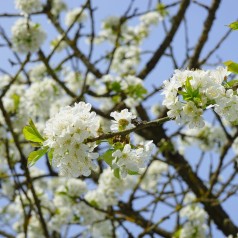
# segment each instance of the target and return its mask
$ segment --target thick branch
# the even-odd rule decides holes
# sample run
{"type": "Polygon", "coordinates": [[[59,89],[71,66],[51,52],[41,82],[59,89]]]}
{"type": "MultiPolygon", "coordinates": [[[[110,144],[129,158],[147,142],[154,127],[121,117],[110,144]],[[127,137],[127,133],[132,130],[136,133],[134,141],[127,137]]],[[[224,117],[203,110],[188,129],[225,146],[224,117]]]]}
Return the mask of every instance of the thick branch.
{"type": "Polygon", "coordinates": [[[194,53],[190,60],[189,64],[189,68],[195,68],[199,67],[199,57],[204,46],[208,39],[208,35],[210,31],[212,26],[215,19],[215,15],[221,1],[222,0],[213,0],[213,2],[205,22],[204,21],[204,26],[203,31],[199,39],[195,49],[194,52],[194,53]]]}
{"type": "Polygon", "coordinates": [[[185,12],[189,5],[190,1],[191,0],[182,0],[181,3],[180,8],[177,14],[173,17],[172,22],[172,26],[170,30],[162,43],[155,52],[151,59],[147,62],[145,66],[142,70],[138,75],[139,78],[144,79],[154,68],[160,59],[163,55],[165,51],[172,41],[180,25],[185,14],[185,12]]]}
{"type": "Polygon", "coordinates": [[[5,232],[6,231],[1,231],[0,229],[0,235],[3,237],[9,238],[13,238],[16,237],[12,235],[5,232]]]}
{"type": "MultiPolygon", "coordinates": [[[[235,236],[238,232],[238,228],[231,220],[226,212],[219,203],[218,199],[213,194],[209,192],[208,188],[205,186],[203,182],[192,169],[188,162],[187,162],[183,156],[173,149],[169,149],[171,150],[164,152],[164,155],[170,165],[171,164],[175,168],[177,172],[182,178],[197,197],[201,202],[204,206],[206,211],[210,217],[221,231],[227,236],[231,234],[235,236]]],[[[136,132],[142,136],[146,139],[153,139],[154,143],[157,144],[159,143],[161,139],[154,131],[147,127],[147,129],[136,132]]],[[[163,132],[164,134],[162,138],[165,138],[169,143],[169,138],[166,136],[164,130],[163,132]]]]}
{"type": "Polygon", "coordinates": [[[178,153],[174,154],[170,152],[165,156],[173,165],[179,174],[195,194],[199,200],[200,197],[203,204],[207,213],[221,231],[227,236],[231,234],[235,236],[238,232],[238,227],[232,222],[230,218],[226,212],[219,203],[219,202],[213,194],[209,194],[208,188],[204,185],[203,181],[194,173],[191,167],[183,157],[178,153]],[[212,201],[213,202],[209,202],[209,200],[212,201]]]}

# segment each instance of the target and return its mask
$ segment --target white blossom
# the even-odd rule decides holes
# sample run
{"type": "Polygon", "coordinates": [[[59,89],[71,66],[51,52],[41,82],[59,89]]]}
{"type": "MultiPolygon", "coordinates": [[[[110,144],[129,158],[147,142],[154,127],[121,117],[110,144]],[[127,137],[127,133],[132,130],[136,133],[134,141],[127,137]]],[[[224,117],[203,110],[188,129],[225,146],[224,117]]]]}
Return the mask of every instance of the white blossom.
{"type": "Polygon", "coordinates": [[[76,20],[76,22],[82,22],[86,20],[87,16],[85,12],[84,12],[82,8],[75,8],[72,10],[68,11],[65,17],[65,23],[68,27],[69,26],[76,20]],[[77,21],[76,19],[77,17],[77,21]]]}
{"type": "Polygon", "coordinates": [[[31,52],[32,53],[37,51],[43,43],[46,37],[46,33],[42,29],[40,25],[36,23],[30,21],[24,18],[16,21],[12,28],[12,38],[13,48],[16,52],[23,53],[27,53],[31,52]]]}
{"type": "Polygon", "coordinates": [[[157,103],[157,104],[152,105],[151,110],[152,114],[156,116],[156,117],[161,116],[159,115],[165,111],[165,107],[160,104],[157,103]]]}
{"type": "Polygon", "coordinates": [[[132,120],[136,118],[136,116],[132,114],[132,113],[127,110],[129,109],[124,109],[120,112],[117,112],[115,111],[110,114],[110,116],[114,118],[116,120],[112,120],[112,124],[110,128],[113,132],[125,130],[130,129],[134,127],[136,127],[132,124],[132,120]]]}
{"type": "Polygon", "coordinates": [[[193,194],[187,194],[184,199],[185,205],[180,211],[181,218],[182,217],[183,217],[187,219],[181,230],[179,238],[192,238],[190,237],[199,238],[205,238],[206,236],[207,225],[206,224],[206,219],[207,215],[205,211],[198,204],[194,202],[195,198],[193,194]]]}
{"type": "Polygon", "coordinates": [[[115,53],[113,58],[111,67],[113,71],[119,74],[130,74],[135,73],[135,69],[136,67],[140,62],[140,57],[141,51],[139,47],[138,46],[130,45],[128,46],[121,46],[116,49],[115,53]]]}
{"type": "Polygon", "coordinates": [[[81,91],[83,84],[83,76],[78,72],[68,71],[70,72],[67,72],[64,79],[67,85],[70,90],[77,94],[78,93],[81,91]]]}
{"type": "Polygon", "coordinates": [[[57,46],[56,51],[59,52],[60,52],[67,47],[67,43],[63,40],[62,41],[62,36],[60,35],[55,38],[55,39],[51,41],[50,45],[52,50],[55,49],[56,45],[57,46]]]}
{"type": "Polygon", "coordinates": [[[64,1],[60,0],[52,0],[52,4],[51,13],[56,17],[63,11],[67,9],[67,6],[64,1]]]}
{"type": "Polygon", "coordinates": [[[97,132],[99,128],[99,119],[94,112],[90,112],[92,106],[83,102],[80,102],[72,107],[68,106],[61,109],[59,113],[46,122],[46,126],[44,132],[44,134],[47,139],[43,144],[54,150],[53,153],[53,158],[52,162],[53,166],[58,168],[61,175],[69,177],[77,177],[80,175],[89,176],[92,169],[96,169],[96,164],[94,160],[98,157],[98,153],[94,153],[93,151],[96,146],[96,143],[85,143],[85,140],[91,137],[95,137],[99,134],[97,132]]]}
{"type": "Polygon", "coordinates": [[[40,63],[36,65],[29,70],[29,74],[31,81],[41,80],[42,79],[47,75],[47,71],[46,66],[42,63],[40,63]]]}
{"type": "Polygon", "coordinates": [[[236,236],[237,237],[232,236],[234,235],[229,235],[227,238],[238,238],[238,232],[236,236]]]}
{"type": "Polygon", "coordinates": [[[56,100],[61,97],[62,97],[62,92],[57,84],[50,78],[46,78],[46,77],[41,80],[42,81],[37,81],[33,82],[29,88],[25,91],[24,98],[25,96],[24,104],[24,108],[27,108],[27,112],[30,118],[31,117],[37,117],[41,118],[48,119],[50,115],[50,108],[52,108],[48,105],[53,105],[56,100]]]}
{"type": "Polygon", "coordinates": [[[42,9],[42,4],[41,0],[15,0],[15,5],[17,9],[21,11],[21,12],[25,14],[29,14],[43,10],[42,9]]]}
{"type": "Polygon", "coordinates": [[[183,128],[185,129],[180,132],[184,135],[178,140],[178,145],[181,152],[182,153],[183,153],[185,148],[192,145],[198,145],[201,150],[204,151],[210,151],[212,150],[218,153],[220,152],[223,146],[223,145],[227,143],[227,138],[225,133],[223,129],[219,127],[210,125],[211,124],[206,123],[206,125],[202,128],[193,128],[195,129],[183,128]]]}
{"type": "Polygon", "coordinates": [[[112,167],[115,168],[119,168],[120,174],[122,178],[125,178],[130,171],[137,172],[139,172],[139,169],[144,168],[145,168],[149,161],[151,156],[154,145],[151,140],[147,142],[143,143],[137,149],[133,149],[130,144],[126,144],[122,150],[119,149],[112,153],[112,156],[115,158],[112,162],[112,167]]]}
{"type": "Polygon", "coordinates": [[[152,25],[156,25],[158,22],[163,20],[163,18],[160,14],[159,12],[155,11],[151,12],[149,12],[145,14],[140,17],[140,21],[146,26],[148,27],[148,26],[152,25]]]}
{"type": "Polygon", "coordinates": [[[166,96],[162,104],[169,109],[168,116],[175,119],[179,124],[188,124],[190,128],[203,128],[205,125],[202,115],[204,110],[209,107],[215,107],[215,111],[221,116],[222,116],[228,121],[234,124],[238,123],[237,112],[238,96],[234,94],[232,89],[226,89],[223,84],[224,81],[229,74],[226,68],[219,67],[215,70],[194,70],[196,71],[187,70],[181,71],[176,69],[173,77],[169,80],[164,82],[164,90],[162,94],[166,96]]]}
{"type": "Polygon", "coordinates": [[[78,197],[83,194],[86,193],[87,189],[86,183],[84,181],[77,179],[72,178],[67,180],[67,191],[69,196],[78,197]]]}

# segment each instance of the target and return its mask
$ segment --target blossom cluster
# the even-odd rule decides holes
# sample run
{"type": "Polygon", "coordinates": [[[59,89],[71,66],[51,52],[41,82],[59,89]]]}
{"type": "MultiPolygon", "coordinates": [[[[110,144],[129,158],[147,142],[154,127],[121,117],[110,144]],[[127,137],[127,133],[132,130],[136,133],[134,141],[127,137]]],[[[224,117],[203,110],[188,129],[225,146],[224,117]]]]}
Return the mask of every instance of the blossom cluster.
{"type": "MultiPolygon", "coordinates": [[[[132,189],[136,183],[135,177],[129,177],[124,180],[117,179],[110,168],[105,169],[100,176],[99,179],[97,188],[89,190],[89,184],[82,180],[73,178],[55,177],[48,179],[44,178],[45,172],[34,167],[30,168],[30,169],[31,176],[34,178],[41,176],[43,178],[34,180],[34,186],[37,192],[38,199],[40,200],[42,207],[42,213],[46,221],[49,234],[53,234],[55,232],[63,232],[69,224],[73,224],[84,229],[83,233],[83,237],[110,237],[112,236],[113,230],[112,224],[106,214],[94,208],[106,209],[117,204],[119,199],[128,189],[132,189]]],[[[24,237],[24,210],[22,206],[22,202],[26,210],[34,202],[34,198],[29,190],[26,195],[22,192],[18,194],[14,189],[14,187],[10,181],[4,180],[2,182],[3,187],[2,191],[4,196],[11,198],[11,202],[0,209],[1,216],[7,209],[8,213],[8,221],[12,221],[13,229],[17,234],[16,237],[20,238],[24,237]]],[[[28,226],[28,236],[31,238],[40,237],[44,237],[43,230],[39,219],[34,210],[32,211],[28,226]]]]}
{"type": "MultiPolygon", "coordinates": [[[[113,16],[109,17],[103,21],[101,28],[102,28],[95,40],[96,43],[100,43],[106,41],[108,41],[113,44],[118,41],[117,47],[114,53],[113,58],[111,64],[111,69],[116,73],[120,75],[131,75],[135,73],[136,67],[140,62],[140,58],[141,52],[140,45],[144,39],[149,35],[150,26],[155,25],[159,22],[163,20],[163,16],[157,11],[154,11],[143,14],[139,19],[139,24],[135,26],[128,26],[127,21],[123,21],[121,18],[113,16]]],[[[110,60],[110,54],[109,57],[110,60]]]]}
{"type": "MultiPolygon", "coordinates": [[[[96,143],[88,143],[87,139],[92,138],[97,136],[100,128],[100,119],[94,112],[90,112],[92,105],[81,102],[72,107],[68,106],[63,108],[54,116],[46,122],[46,126],[44,130],[44,136],[46,139],[43,145],[53,151],[53,156],[52,163],[53,167],[58,168],[61,175],[69,177],[77,177],[81,175],[87,176],[90,175],[91,171],[97,168],[95,160],[98,158],[99,154],[92,151],[96,148],[96,143]]],[[[120,177],[125,178],[128,173],[139,173],[141,168],[145,168],[149,161],[154,147],[153,141],[142,142],[136,146],[133,146],[125,141],[112,146],[115,148],[105,153],[111,152],[112,161],[110,165],[114,171],[118,171],[120,177]]],[[[120,112],[112,112],[111,115],[116,120],[112,120],[111,130],[114,132],[127,130],[134,127],[131,120],[136,117],[127,109],[125,109],[120,112]]]]}
{"type": "Polygon", "coordinates": [[[52,7],[51,5],[52,9],[51,7],[51,12],[53,15],[53,16],[57,17],[61,12],[67,10],[67,6],[65,2],[62,0],[52,0],[51,3],[52,7]]]}
{"type": "Polygon", "coordinates": [[[167,107],[168,111],[168,116],[175,119],[178,124],[188,124],[189,128],[201,128],[205,126],[205,123],[202,115],[204,110],[209,107],[214,107],[214,109],[218,114],[229,122],[235,124],[238,122],[237,113],[238,98],[237,93],[225,82],[229,74],[226,68],[219,67],[215,70],[194,70],[196,71],[188,70],[175,70],[173,77],[169,80],[164,82],[164,88],[163,95],[165,95],[165,99],[163,101],[163,105],[167,107]]]}
{"type": "Polygon", "coordinates": [[[159,12],[158,11],[154,11],[152,12],[148,12],[142,15],[139,20],[139,24],[136,26],[128,26],[127,23],[118,17],[114,16],[111,16],[104,20],[101,27],[102,29],[97,37],[98,39],[97,38],[98,43],[105,40],[109,41],[113,43],[114,43],[117,37],[118,32],[120,29],[121,35],[121,40],[125,39],[123,40],[126,42],[130,42],[134,44],[134,45],[138,45],[142,40],[144,38],[148,35],[149,31],[149,28],[151,25],[155,25],[159,22],[163,20],[163,18],[159,12]]]}
{"type": "MultiPolygon", "coordinates": [[[[69,105],[71,101],[69,97],[63,91],[55,81],[51,77],[47,76],[47,72],[43,64],[39,64],[29,70],[29,79],[31,80],[31,84],[28,86],[26,80],[20,74],[17,78],[14,83],[10,86],[3,99],[3,103],[5,108],[6,108],[7,112],[16,115],[12,118],[12,122],[14,126],[14,131],[21,132],[27,121],[31,118],[36,124],[39,131],[41,131],[44,129],[45,123],[53,114],[58,113],[59,109],[64,106],[69,105]]],[[[2,89],[10,83],[12,79],[9,75],[2,75],[0,78],[2,89]]],[[[0,122],[4,125],[4,118],[0,117],[0,122]]]]}
{"type": "Polygon", "coordinates": [[[75,22],[75,21],[78,22],[82,22],[86,20],[87,16],[85,12],[84,12],[82,8],[75,8],[72,10],[67,12],[66,16],[65,17],[65,23],[68,27],[69,26],[75,22]]]}
{"type": "Polygon", "coordinates": [[[195,144],[203,151],[214,151],[218,153],[222,150],[223,146],[227,143],[227,139],[226,135],[224,131],[221,127],[216,126],[212,126],[211,124],[206,123],[206,125],[202,128],[197,128],[191,129],[187,128],[187,127],[182,130],[178,139],[178,147],[179,150],[183,155],[185,148],[195,144]]]}
{"type": "Polygon", "coordinates": [[[124,178],[128,175],[126,174],[136,172],[138,173],[141,168],[145,168],[147,165],[150,159],[154,146],[153,141],[149,141],[139,145],[138,148],[133,148],[130,144],[126,144],[123,148],[124,149],[117,149],[114,153],[113,151],[112,155],[114,158],[112,162],[112,168],[117,169],[119,169],[120,175],[123,179],[124,178]]]}
{"type": "MultiPolygon", "coordinates": [[[[112,145],[113,149],[111,150],[112,154],[112,161],[111,166],[114,170],[118,170],[120,177],[125,178],[128,173],[139,173],[140,168],[145,168],[149,161],[154,147],[153,141],[142,142],[136,146],[126,143],[131,141],[123,138],[122,141],[117,143],[117,145],[112,145]]],[[[120,112],[113,111],[110,115],[114,118],[110,127],[111,131],[115,132],[127,130],[136,127],[131,121],[137,117],[132,113],[127,110],[129,109],[124,109],[120,112]]]]}
{"type": "Polygon", "coordinates": [[[16,21],[12,28],[12,38],[13,48],[16,52],[23,53],[27,53],[31,52],[32,53],[37,51],[43,43],[46,37],[46,34],[39,24],[33,22],[25,18],[16,21]]]}
{"type": "Polygon", "coordinates": [[[111,168],[106,168],[100,176],[98,183],[98,187],[95,189],[90,191],[85,195],[85,199],[89,202],[100,207],[105,209],[109,206],[112,206],[117,204],[119,198],[127,189],[131,188],[135,185],[135,181],[132,176],[130,176],[123,180],[119,179],[114,176],[113,171],[111,168]]]}
{"type": "Polygon", "coordinates": [[[22,13],[27,14],[28,14],[40,11],[42,10],[42,5],[41,0],[15,0],[15,4],[16,8],[22,12],[22,13]]]}
{"type": "Polygon", "coordinates": [[[63,93],[61,91],[59,87],[51,78],[46,77],[41,80],[42,81],[37,81],[37,80],[33,83],[31,85],[26,91],[24,95],[25,99],[26,97],[27,99],[25,102],[25,107],[28,108],[28,113],[31,117],[35,118],[37,116],[45,119],[46,120],[48,119],[50,115],[50,111],[51,107],[47,106],[50,104],[51,106],[57,99],[61,97],[63,93]],[[41,112],[39,116],[39,111],[41,112]]]}
{"type": "Polygon", "coordinates": [[[120,102],[123,100],[127,107],[132,108],[138,106],[139,104],[143,99],[147,91],[145,88],[143,81],[139,78],[135,76],[130,75],[122,77],[118,76],[115,76],[107,74],[102,77],[102,79],[101,84],[94,85],[97,87],[97,91],[99,95],[102,95],[110,92],[115,94],[110,98],[106,97],[108,98],[101,97],[103,98],[97,98],[98,101],[103,101],[103,105],[104,104],[102,109],[106,110],[110,110],[115,104],[120,102]]]}
{"type": "Polygon", "coordinates": [[[181,217],[186,218],[186,221],[182,228],[180,233],[179,238],[192,238],[190,237],[199,238],[204,238],[206,237],[206,233],[207,227],[205,221],[206,223],[206,218],[207,214],[206,213],[198,204],[194,202],[195,198],[196,197],[192,194],[187,194],[185,198],[184,199],[185,205],[186,206],[181,209],[180,214],[181,217]]]}
{"type": "Polygon", "coordinates": [[[52,51],[54,49],[58,52],[60,52],[67,47],[67,43],[63,40],[62,41],[62,37],[60,34],[58,37],[51,41],[50,45],[51,44],[52,51]],[[57,49],[56,47],[57,45],[57,49]]]}
{"type": "Polygon", "coordinates": [[[96,163],[94,160],[98,157],[98,153],[93,152],[94,148],[96,147],[96,143],[84,143],[89,138],[98,136],[99,123],[99,119],[94,112],[90,112],[92,105],[81,102],[72,107],[68,106],[61,109],[59,113],[54,116],[46,122],[46,126],[44,130],[44,136],[47,138],[43,145],[48,147],[53,150],[53,154],[52,165],[56,168],[58,168],[61,175],[71,177],[77,177],[81,175],[87,176],[91,174],[91,170],[97,168],[96,163]]]}
{"type": "MultiPolygon", "coordinates": [[[[16,21],[12,28],[12,40],[13,48],[16,52],[23,53],[32,53],[37,51],[44,42],[46,38],[46,32],[41,28],[40,24],[32,22],[28,19],[28,15],[33,13],[42,11],[43,7],[43,4],[41,0],[15,0],[15,6],[21,13],[25,15],[25,17],[16,21]]],[[[51,11],[52,15],[56,17],[63,11],[67,9],[66,4],[61,0],[51,0],[51,11]]],[[[81,13],[81,8],[77,8],[67,12],[65,19],[65,24],[68,25],[72,24],[80,11],[81,13]]],[[[57,49],[59,51],[66,47],[65,41],[62,41],[57,49]]],[[[81,15],[78,19],[78,21],[82,21],[86,19],[86,15],[83,11],[81,15]]],[[[60,36],[52,42],[52,46],[55,46],[61,37],[60,36]]]]}

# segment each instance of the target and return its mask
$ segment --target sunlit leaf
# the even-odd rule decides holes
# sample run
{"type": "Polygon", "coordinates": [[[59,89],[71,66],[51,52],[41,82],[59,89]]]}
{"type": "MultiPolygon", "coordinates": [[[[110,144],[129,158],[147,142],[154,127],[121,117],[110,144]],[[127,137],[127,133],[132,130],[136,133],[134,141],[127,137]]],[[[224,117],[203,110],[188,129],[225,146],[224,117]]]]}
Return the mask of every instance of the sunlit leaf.
{"type": "Polygon", "coordinates": [[[127,171],[129,175],[139,175],[139,173],[135,171],[129,170],[127,171]]]}
{"type": "Polygon", "coordinates": [[[232,80],[226,83],[226,85],[230,87],[231,88],[238,85],[238,80],[236,79],[237,80],[232,80]]]}
{"type": "Polygon", "coordinates": [[[32,120],[30,118],[29,124],[30,125],[28,125],[23,128],[23,132],[25,139],[32,142],[36,142],[40,143],[44,142],[45,139],[43,138],[35,126],[32,120]]]}
{"type": "Polygon", "coordinates": [[[48,147],[45,147],[45,148],[35,151],[34,151],[29,154],[28,161],[28,166],[33,166],[41,157],[47,153],[48,149],[48,147]]]}
{"type": "Polygon", "coordinates": [[[238,64],[230,60],[223,63],[227,66],[228,70],[229,71],[233,73],[238,74],[238,64]]]}
{"type": "Polygon", "coordinates": [[[101,157],[100,155],[100,159],[104,160],[109,166],[112,166],[112,162],[114,158],[115,159],[112,155],[112,153],[116,150],[110,149],[109,150],[105,152],[101,157]]]}
{"type": "Polygon", "coordinates": [[[50,149],[47,154],[48,156],[49,162],[51,166],[52,164],[53,154],[54,150],[52,149],[50,149]]]}
{"type": "Polygon", "coordinates": [[[233,30],[238,30],[238,21],[234,21],[236,22],[233,22],[227,26],[229,27],[233,30]]]}
{"type": "Polygon", "coordinates": [[[119,168],[115,168],[117,169],[114,169],[114,176],[119,179],[120,179],[120,172],[119,168]]]}

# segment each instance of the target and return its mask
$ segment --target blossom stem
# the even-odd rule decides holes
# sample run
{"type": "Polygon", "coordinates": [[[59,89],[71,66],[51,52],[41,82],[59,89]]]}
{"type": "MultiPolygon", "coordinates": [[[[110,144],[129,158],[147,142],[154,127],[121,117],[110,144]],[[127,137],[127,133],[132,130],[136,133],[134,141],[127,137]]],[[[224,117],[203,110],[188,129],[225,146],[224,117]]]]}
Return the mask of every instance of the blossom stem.
{"type": "Polygon", "coordinates": [[[87,139],[86,143],[90,142],[94,142],[100,140],[108,139],[113,137],[116,136],[124,136],[136,131],[144,129],[150,127],[152,127],[160,125],[167,121],[172,120],[172,119],[168,117],[164,117],[148,122],[142,122],[137,126],[133,128],[127,130],[111,133],[104,134],[94,138],[91,138],[87,139]]]}

